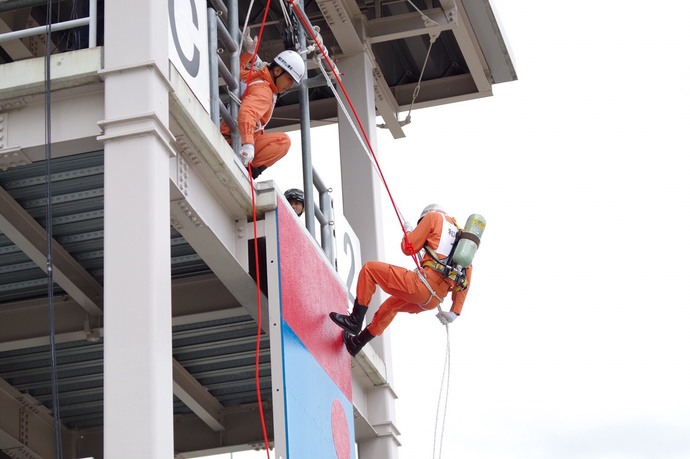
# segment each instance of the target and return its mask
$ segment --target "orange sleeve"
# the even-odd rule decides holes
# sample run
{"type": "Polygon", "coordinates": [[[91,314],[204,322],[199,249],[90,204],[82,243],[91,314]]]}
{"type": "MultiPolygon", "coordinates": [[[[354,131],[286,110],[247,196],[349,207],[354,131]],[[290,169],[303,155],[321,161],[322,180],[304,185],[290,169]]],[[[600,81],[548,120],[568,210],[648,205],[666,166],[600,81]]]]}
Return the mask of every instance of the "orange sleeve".
{"type": "Polygon", "coordinates": [[[240,68],[241,78],[246,84],[251,72],[251,81],[264,80],[264,83],[248,84],[242,97],[242,103],[239,108],[238,115],[238,128],[241,138],[241,143],[255,143],[254,135],[256,130],[260,123],[266,124],[273,110],[273,89],[267,79],[270,79],[270,74],[266,68],[250,71],[246,69],[252,58],[252,53],[242,52],[240,56],[240,68]]]}
{"type": "Polygon", "coordinates": [[[241,73],[242,73],[249,63],[252,57],[252,53],[249,53],[245,51],[242,51],[240,55],[240,69],[241,73]]]}
{"type": "MultiPolygon", "coordinates": [[[[434,212],[429,212],[418,224],[413,231],[406,233],[401,242],[401,249],[405,255],[412,255],[418,252],[426,245],[428,241],[433,240],[434,232],[438,232],[436,229],[438,225],[442,223],[443,216],[441,214],[434,212]],[[407,237],[413,249],[412,251],[406,250],[405,243],[405,236],[407,237]]],[[[439,235],[436,236],[436,245],[438,245],[439,235]]]]}
{"type": "Polygon", "coordinates": [[[221,120],[220,129],[221,133],[228,143],[232,142],[231,141],[231,130],[230,128],[224,120],[221,120]]]}
{"type": "Polygon", "coordinates": [[[251,58],[251,54],[246,52],[247,51],[242,51],[240,54],[240,58],[239,62],[240,66],[240,69],[244,69],[247,64],[251,58]]]}
{"type": "Polygon", "coordinates": [[[242,144],[249,143],[254,144],[254,134],[259,122],[266,114],[271,112],[273,107],[273,93],[269,83],[250,84],[247,88],[238,112],[238,128],[241,135],[242,144]]]}
{"type": "Polygon", "coordinates": [[[459,316],[461,312],[469,290],[471,284],[472,268],[472,264],[466,269],[467,289],[460,291],[453,291],[452,296],[452,305],[450,309],[454,313],[459,316]]]}

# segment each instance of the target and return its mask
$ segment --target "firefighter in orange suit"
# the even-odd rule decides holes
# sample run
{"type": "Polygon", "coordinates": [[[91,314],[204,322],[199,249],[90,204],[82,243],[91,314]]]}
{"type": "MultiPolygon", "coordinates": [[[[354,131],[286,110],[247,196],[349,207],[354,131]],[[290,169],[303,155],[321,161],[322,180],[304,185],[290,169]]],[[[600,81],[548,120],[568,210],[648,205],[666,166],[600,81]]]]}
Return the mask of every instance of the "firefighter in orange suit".
{"type": "Polygon", "coordinates": [[[421,272],[375,261],[365,263],[359,274],[353,311],[348,316],[331,311],[330,318],[345,331],[344,339],[348,352],[354,357],[364,346],[376,336],[380,336],[399,312],[418,313],[436,308],[450,291],[452,294],[452,305],[449,311],[440,311],[436,317],[445,325],[455,320],[460,314],[466,298],[471,278],[472,265],[465,269],[449,269],[444,264],[445,258],[450,252],[458,230],[455,219],[447,215],[438,204],[431,204],[424,209],[416,226],[413,230],[409,224],[404,224],[409,245],[404,238],[401,247],[404,254],[412,255],[425,248],[424,253],[420,261],[421,272]],[[390,295],[380,306],[369,325],[360,332],[368,306],[377,286],[390,295]]]}
{"type": "MultiPolygon", "coordinates": [[[[268,66],[257,58],[251,71],[251,60],[255,47],[254,40],[246,33],[243,42],[243,52],[240,57],[240,83],[241,103],[238,114],[238,127],[242,144],[238,153],[245,167],[251,166],[252,175],[255,179],[267,168],[283,157],[288,152],[291,142],[288,135],[282,132],[264,133],[264,127],[270,122],[277,96],[300,83],[306,68],[303,58],[297,52],[290,50],[281,51],[268,66]],[[251,81],[246,80],[251,77],[251,81]]],[[[225,122],[221,122],[221,132],[229,143],[231,131],[225,122]]]]}

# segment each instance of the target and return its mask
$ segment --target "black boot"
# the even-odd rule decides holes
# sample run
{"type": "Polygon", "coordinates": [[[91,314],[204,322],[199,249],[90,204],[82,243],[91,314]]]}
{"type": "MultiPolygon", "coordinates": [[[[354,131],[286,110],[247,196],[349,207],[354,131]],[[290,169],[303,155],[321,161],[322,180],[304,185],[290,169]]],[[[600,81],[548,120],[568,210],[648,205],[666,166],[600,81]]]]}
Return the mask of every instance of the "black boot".
{"type": "Polygon", "coordinates": [[[261,173],[267,169],[267,166],[263,165],[257,167],[253,167],[252,165],[251,170],[252,178],[254,179],[258,178],[258,177],[261,173]]]}
{"type": "Polygon", "coordinates": [[[339,314],[335,312],[331,312],[329,316],[336,324],[344,330],[354,335],[358,334],[360,331],[368,308],[358,303],[355,298],[353,309],[350,315],[339,314]]]}
{"type": "Polygon", "coordinates": [[[366,327],[358,336],[354,336],[346,331],[345,330],[343,339],[349,354],[354,357],[366,344],[375,337],[369,331],[366,327]]]}

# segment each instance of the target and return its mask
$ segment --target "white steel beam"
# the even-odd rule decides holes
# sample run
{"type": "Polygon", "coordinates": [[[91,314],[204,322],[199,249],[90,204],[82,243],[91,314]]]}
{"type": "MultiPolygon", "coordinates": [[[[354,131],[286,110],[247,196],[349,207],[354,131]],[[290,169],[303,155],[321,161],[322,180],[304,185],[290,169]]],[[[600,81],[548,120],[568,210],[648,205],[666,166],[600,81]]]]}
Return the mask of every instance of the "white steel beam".
{"type": "MultiPolygon", "coordinates": [[[[465,74],[435,79],[421,83],[419,93],[414,105],[418,109],[428,107],[437,106],[439,100],[443,100],[445,104],[476,99],[487,96],[487,93],[478,93],[475,88],[475,83],[471,75],[465,74]]],[[[406,101],[400,107],[408,110],[417,86],[416,82],[396,87],[396,94],[401,101],[406,101]]]]}
{"type": "Polygon", "coordinates": [[[251,189],[247,172],[232,149],[221,134],[219,128],[215,125],[175,68],[170,67],[170,82],[172,89],[169,100],[170,108],[170,129],[176,137],[176,145],[186,156],[189,163],[195,166],[203,163],[204,167],[195,167],[198,174],[204,174],[204,180],[222,203],[229,215],[251,215],[252,204],[251,197],[251,189]]]}
{"type": "Polygon", "coordinates": [[[499,19],[496,13],[492,8],[489,0],[462,0],[462,4],[473,26],[473,30],[481,47],[482,53],[490,70],[492,83],[495,84],[517,80],[517,75],[512,61],[508,43],[504,40],[499,19]]]}
{"type": "MultiPolygon", "coordinates": [[[[0,34],[5,34],[17,29],[17,22],[22,21],[22,19],[25,25],[29,14],[29,10],[25,9],[7,12],[0,14],[0,34]]],[[[9,56],[15,61],[33,57],[33,55],[24,43],[23,41],[17,39],[4,43],[0,45],[9,56]]],[[[20,28],[24,28],[23,24],[20,28]]]]}
{"type": "MultiPolygon", "coordinates": [[[[369,158],[348,124],[341,122],[339,125],[340,157],[342,176],[344,213],[356,234],[370,236],[360,240],[363,259],[381,259],[382,247],[382,234],[381,205],[379,179],[369,158]]],[[[350,82],[360,89],[353,94],[353,102],[376,152],[375,111],[373,105],[373,95],[366,80],[371,78],[369,70],[372,66],[364,53],[339,60],[339,66],[344,72],[361,76],[365,81],[350,82]]],[[[358,410],[366,416],[368,422],[374,425],[373,418],[379,423],[383,421],[393,423],[395,416],[394,394],[390,391],[386,392],[378,391],[374,387],[375,395],[371,396],[364,385],[358,381],[353,387],[353,400],[361,400],[362,406],[357,406],[358,410]]],[[[358,444],[359,458],[364,459],[397,459],[397,437],[386,435],[367,441],[366,445],[358,444]]],[[[380,355],[382,360],[375,365],[369,365],[365,371],[370,373],[369,379],[377,382],[383,379],[383,368],[390,366],[391,361],[390,346],[390,335],[386,333],[371,343],[370,347],[380,355]]],[[[380,304],[381,295],[378,291],[373,300],[373,304],[380,304]]],[[[372,306],[369,314],[373,314],[377,306],[372,306]]]]}
{"type": "MultiPolygon", "coordinates": [[[[209,188],[199,172],[204,168],[202,160],[194,153],[188,149],[170,160],[170,217],[172,225],[194,249],[237,301],[255,320],[258,316],[257,305],[256,284],[248,272],[248,244],[251,239],[252,233],[245,214],[230,217],[224,204],[209,188]]],[[[267,298],[262,294],[262,313],[267,314],[267,298]]],[[[263,324],[266,329],[269,325],[263,324]]]]}
{"type": "MultiPolygon", "coordinates": [[[[51,87],[53,91],[70,87],[82,86],[88,83],[101,81],[98,72],[101,68],[102,60],[102,48],[98,47],[56,54],[51,56],[51,87]]],[[[35,94],[41,95],[44,90],[45,82],[44,72],[45,62],[44,57],[39,57],[0,65],[0,101],[35,94]]]]}
{"type": "MultiPolygon", "coordinates": [[[[49,411],[30,396],[19,392],[4,380],[0,378],[0,441],[0,451],[11,458],[55,459],[55,441],[54,420],[49,411]]],[[[63,453],[65,457],[75,457],[71,441],[65,441],[66,433],[61,425],[61,434],[63,438],[63,453]]]]}
{"type": "MultiPolygon", "coordinates": [[[[47,232],[0,186],[0,231],[16,244],[38,267],[47,273],[47,232]]],[[[102,315],[103,295],[102,287],[57,241],[53,240],[52,245],[53,276],[55,281],[83,308],[90,314],[96,316],[102,315]]]]}
{"type": "MultiPolygon", "coordinates": [[[[272,407],[274,419],[286,420],[286,394],[281,393],[284,386],[284,371],[283,360],[284,356],[282,326],[278,325],[269,329],[271,366],[272,396],[272,407]]],[[[278,279],[280,275],[278,262],[270,264],[267,268],[267,277],[269,281],[268,289],[270,299],[268,320],[273,323],[280,324],[282,320],[281,303],[281,294],[278,279]],[[276,282],[270,282],[273,278],[276,282]]],[[[275,458],[287,456],[287,431],[288,427],[285,422],[275,422],[274,429],[275,458]]],[[[279,252],[278,245],[278,228],[276,224],[266,225],[266,258],[277,261],[279,252]]],[[[267,219],[274,222],[278,219],[277,210],[267,213],[267,219]]]]}
{"type": "MultiPolygon", "coordinates": [[[[154,116],[134,117],[105,125],[105,158],[104,281],[105,303],[104,329],[108,337],[104,344],[104,412],[105,458],[128,457],[145,457],[153,459],[168,459],[173,456],[172,407],[172,367],[170,241],[168,162],[170,151],[162,146],[171,140],[165,138],[154,116]]],[[[167,100],[167,90],[144,77],[124,74],[106,78],[106,98],[120,97],[122,104],[131,103],[133,98],[125,95],[130,87],[157,87],[148,100],[167,100]]]]}
{"type": "Polygon", "coordinates": [[[349,54],[363,51],[364,47],[361,34],[364,19],[361,15],[358,5],[350,0],[317,0],[316,2],[320,9],[343,54],[349,54]]]}
{"type": "MultiPolygon", "coordinates": [[[[221,422],[224,429],[222,434],[212,431],[194,415],[177,415],[174,420],[175,438],[175,451],[180,455],[175,457],[189,458],[206,456],[213,453],[246,451],[251,450],[257,450],[264,445],[259,408],[257,403],[226,408],[221,422]],[[218,446],[218,451],[209,450],[203,455],[193,453],[211,446],[218,446]]],[[[263,404],[264,420],[276,419],[269,404],[263,404]]],[[[274,438],[274,422],[267,422],[266,426],[269,439],[274,438]]]]}
{"type": "Polygon", "coordinates": [[[366,50],[372,65],[372,71],[374,76],[375,98],[376,107],[394,138],[400,138],[405,136],[400,123],[397,118],[399,109],[390,89],[369,47],[364,45],[364,19],[359,12],[357,5],[347,0],[317,0],[317,3],[341,49],[342,54],[347,55],[360,53],[366,50]]]}
{"type": "MultiPolygon", "coordinates": [[[[227,289],[212,273],[204,275],[174,279],[172,283],[172,292],[173,326],[237,317],[249,314],[228,293],[227,289]],[[199,291],[204,292],[203,298],[199,297],[199,291]]],[[[43,320],[45,316],[45,298],[6,302],[0,307],[0,317],[1,331],[0,352],[16,350],[48,345],[50,340],[46,333],[46,328],[43,320]]],[[[92,320],[86,325],[86,313],[73,299],[65,297],[59,299],[59,312],[60,320],[57,326],[55,339],[57,343],[99,339],[104,337],[100,320],[92,320]]]]}
{"type": "MultiPolygon", "coordinates": [[[[222,435],[212,430],[193,413],[174,416],[174,459],[185,459],[200,458],[214,455],[256,450],[264,446],[258,404],[249,404],[240,406],[225,408],[221,423],[224,429],[222,435]]],[[[76,442],[83,456],[91,456],[98,457],[103,448],[103,428],[80,429],[76,442]]],[[[274,419],[270,405],[264,405],[264,419],[274,419]]],[[[266,426],[269,438],[273,438],[273,422],[268,422],[266,426]]]]}
{"type": "Polygon", "coordinates": [[[224,408],[222,404],[205,389],[181,364],[173,359],[173,393],[205,423],[214,431],[218,432],[226,430],[224,425],[220,422],[224,408]]]}
{"type": "Polygon", "coordinates": [[[174,455],[173,411],[170,210],[169,160],[176,153],[172,147],[175,139],[170,130],[169,84],[168,2],[164,0],[125,0],[118,2],[105,2],[104,42],[116,45],[104,47],[105,120],[101,125],[105,132],[100,138],[104,143],[104,275],[105,339],[104,344],[104,459],[126,458],[171,459],[174,455]]]}
{"type": "Polygon", "coordinates": [[[443,31],[452,29],[453,25],[449,23],[445,14],[441,8],[435,8],[434,9],[422,11],[423,15],[417,12],[370,20],[367,23],[367,38],[370,43],[377,43],[390,41],[428,34],[432,35],[436,35],[443,31]]]}
{"type": "Polygon", "coordinates": [[[479,93],[486,95],[491,94],[491,84],[488,78],[490,71],[487,65],[467,14],[460,0],[440,0],[441,6],[446,14],[448,23],[455,25],[451,30],[457,41],[479,93]]]}

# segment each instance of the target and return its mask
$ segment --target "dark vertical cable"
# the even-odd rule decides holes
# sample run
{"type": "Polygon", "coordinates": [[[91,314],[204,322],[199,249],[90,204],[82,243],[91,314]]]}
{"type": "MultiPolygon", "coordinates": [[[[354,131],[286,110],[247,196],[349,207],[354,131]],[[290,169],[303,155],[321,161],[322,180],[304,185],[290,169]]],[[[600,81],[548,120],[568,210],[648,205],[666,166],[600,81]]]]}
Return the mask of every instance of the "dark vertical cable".
{"type": "Polygon", "coordinates": [[[46,257],[47,287],[49,311],[49,329],[51,368],[51,385],[53,408],[53,418],[55,438],[55,459],[62,459],[61,423],[58,390],[58,380],[55,335],[55,311],[53,281],[52,238],[52,197],[51,184],[52,180],[51,161],[51,85],[50,58],[52,50],[52,0],[47,0],[47,16],[45,49],[45,162],[46,203],[45,205],[47,250],[46,257]]]}

